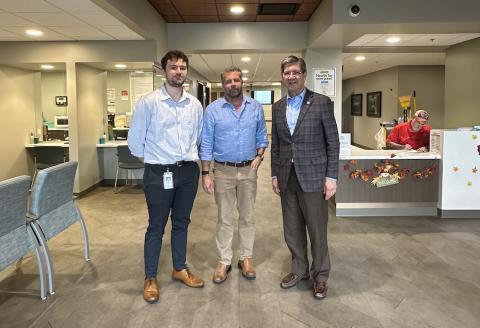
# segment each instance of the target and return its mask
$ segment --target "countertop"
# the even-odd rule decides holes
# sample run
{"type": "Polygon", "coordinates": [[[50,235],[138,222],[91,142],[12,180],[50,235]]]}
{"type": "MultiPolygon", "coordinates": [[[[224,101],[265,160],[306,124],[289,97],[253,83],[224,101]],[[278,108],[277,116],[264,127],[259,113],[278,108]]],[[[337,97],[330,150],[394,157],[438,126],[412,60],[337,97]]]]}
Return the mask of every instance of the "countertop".
{"type": "Polygon", "coordinates": [[[420,152],[413,150],[368,150],[360,148],[355,146],[351,146],[351,150],[350,155],[342,156],[340,158],[341,160],[360,159],[394,159],[398,160],[403,159],[440,159],[441,155],[435,153],[427,152],[420,152]]]}
{"type": "Polygon", "coordinates": [[[25,146],[26,148],[45,147],[58,147],[69,148],[69,146],[68,142],[62,141],[44,141],[46,142],[41,142],[34,144],[28,144],[25,146]]]}

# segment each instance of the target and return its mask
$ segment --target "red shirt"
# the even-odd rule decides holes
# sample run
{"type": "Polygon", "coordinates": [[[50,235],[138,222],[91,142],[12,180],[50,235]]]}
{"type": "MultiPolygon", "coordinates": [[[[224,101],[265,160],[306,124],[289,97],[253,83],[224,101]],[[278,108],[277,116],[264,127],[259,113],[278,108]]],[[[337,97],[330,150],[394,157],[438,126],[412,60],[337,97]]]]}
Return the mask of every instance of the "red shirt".
{"type": "Polygon", "coordinates": [[[428,149],[429,143],[430,131],[431,127],[427,125],[423,125],[421,129],[416,132],[411,129],[410,121],[408,122],[399,124],[393,128],[387,138],[387,140],[402,145],[409,144],[413,149],[417,149],[423,147],[427,147],[428,149]]]}

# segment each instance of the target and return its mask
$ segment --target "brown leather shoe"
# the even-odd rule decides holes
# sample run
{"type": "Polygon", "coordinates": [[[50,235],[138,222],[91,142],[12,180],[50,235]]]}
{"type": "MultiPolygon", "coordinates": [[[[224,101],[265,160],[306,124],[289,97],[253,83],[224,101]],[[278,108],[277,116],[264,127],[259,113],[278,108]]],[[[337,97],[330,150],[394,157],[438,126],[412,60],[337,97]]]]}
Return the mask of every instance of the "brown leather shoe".
{"type": "Polygon", "coordinates": [[[214,283],[219,284],[223,283],[227,278],[228,277],[228,273],[230,272],[232,268],[231,265],[227,265],[221,262],[219,262],[214,272],[212,280],[214,283]]]}
{"type": "Polygon", "coordinates": [[[295,286],[301,280],[308,280],[310,277],[308,273],[307,272],[304,276],[300,276],[294,273],[289,273],[283,278],[280,284],[281,288],[287,289],[288,288],[295,286]]]}
{"type": "Polygon", "coordinates": [[[243,260],[239,260],[238,265],[238,266],[242,271],[242,275],[248,280],[253,280],[256,278],[256,274],[253,263],[253,259],[251,258],[244,258],[243,260]]]}
{"type": "Polygon", "coordinates": [[[314,281],[313,290],[313,296],[318,299],[324,299],[326,296],[328,288],[326,281],[314,281]]]}
{"type": "Polygon", "coordinates": [[[187,286],[195,288],[199,288],[204,286],[204,282],[201,278],[197,277],[192,273],[190,272],[189,268],[185,268],[185,269],[178,271],[174,269],[173,268],[172,274],[172,278],[179,281],[183,282],[187,286]]]}
{"type": "Polygon", "coordinates": [[[145,301],[151,304],[157,302],[159,299],[159,292],[158,283],[156,277],[152,277],[154,278],[146,278],[144,282],[144,290],[143,297],[145,301]]]}

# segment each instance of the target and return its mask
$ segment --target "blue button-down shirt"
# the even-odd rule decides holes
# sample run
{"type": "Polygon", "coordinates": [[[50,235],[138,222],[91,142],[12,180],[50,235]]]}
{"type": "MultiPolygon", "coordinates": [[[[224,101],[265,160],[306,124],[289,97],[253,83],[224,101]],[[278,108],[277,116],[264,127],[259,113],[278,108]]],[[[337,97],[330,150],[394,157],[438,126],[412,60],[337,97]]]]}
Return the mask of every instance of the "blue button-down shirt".
{"type": "Polygon", "coordinates": [[[222,162],[240,162],[254,159],[258,148],[264,148],[268,147],[268,143],[266,127],[263,109],[259,102],[247,96],[244,96],[240,112],[236,112],[235,107],[231,104],[227,102],[225,98],[221,98],[215,101],[208,106],[204,114],[204,120],[200,153],[200,159],[210,161],[213,159],[222,162]]]}
{"type": "Polygon", "coordinates": [[[203,108],[197,98],[184,91],[178,102],[174,101],[163,86],[140,98],[135,105],[132,121],[128,136],[128,146],[134,156],[144,158],[145,163],[156,164],[172,164],[178,161],[198,161],[198,146],[200,139],[202,126],[203,108]]]}
{"type": "Polygon", "coordinates": [[[293,135],[297,122],[303,101],[306,92],[305,88],[300,94],[294,97],[290,97],[287,93],[287,109],[286,114],[287,122],[291,135],[293,135]]]}

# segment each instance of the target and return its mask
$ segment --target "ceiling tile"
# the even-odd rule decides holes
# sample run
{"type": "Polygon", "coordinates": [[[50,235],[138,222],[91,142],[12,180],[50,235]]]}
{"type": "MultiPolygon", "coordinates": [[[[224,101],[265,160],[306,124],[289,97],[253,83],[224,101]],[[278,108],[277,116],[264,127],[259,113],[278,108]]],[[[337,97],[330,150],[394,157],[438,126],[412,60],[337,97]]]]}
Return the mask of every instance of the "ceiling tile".
{"type": "Polygon", "coordinates": [[[169,4],[172,2],[169,0],[148,0],[152,5],[161,4],[169,4]]]}
{"type": "Polygon", "coordinates": [[[260,22],[272,22],[289,21],[293,20],[293,15],[257,15],[257,21],[260,22]]]}
{"type": "Polygon", "coordinates": [[[79,0],[46,0],[50,3],[66,11],[98,11],[102,9],[99,7],[91,1],[79,0]]]}
{"type": "Polygon", "coordinates": [[[296,14],[301,15],[309,15],[313,14],[313,13],[319,4],[317,3],[302,3],[298,9],[296,13],[296,14]]]}
{"type": "Polygon", "coordinates": [[[42,0],[30,1],[32,0],[17,0],[13,1],[9,0],[0,0],[0,9],[10,12],[61,12],[61,9],[49,4],[42,0]]]}
{"type": "Polygon", "coordinates": [[[8,13],[0,13],[0,27],[3,26],[24,26],[33,25],[31,26],[37,25],[29,21],[15,15],[8,13]]]}
{"type": "Polygon", "coordinates": [[[272,3],[276,4],[293,3],[300,3],[303,1],[301,0],[261,0],[258,2],[263,3],[272,3]]]}
{"type": "Polygon", "coordinates": [[[164,19],[169,23],[182,23],[183,21],[181,17],[182,16],[163,16],[164,19]]]}
{"type": "Polygon", "coordinates": [[[218,16],[182,16],[183,20],[186,22],[192,23],[205,22],[218,22],[218,16]]]}
{"type": "Polygon", "coordinates": [[[248,3],[252,4],[259,3],[259,0],[216,0],[215,2],[218,4],[223,4],[221,3],[230,4],[244,4],[248,3]]]}
{"type": "Polygon", "coordinates": [[[26,37],[21,37],[14,33],[13,32],[2,29],[0,29],[0,40],[3,41],[11,41],[26,40],[30,40],[26,37]]]}
{"type": "Polygon", "coordinates": [[[180,3],[175,2],[175,6],[176,8],[182,16],[197,15],[217,15],[216,5],[212,3],[186,3],[180,3]]]}
{"type": "Polygon", "coordinates": [[[161,15],[177,15],[179,14],[175,8],[172,4],[159,4],[155,6],[161,15]]]}
{"type": "Polygon", "coordinates": [[[294,16],[293,21],[308,21],[311,16],[312,15],[298,15],[298,14],[294,16]]]}
{"type": "Polygon", "coordinates": [[[122,25],[124,24],[108,13],[104,11],[71,11],[70,14],[74,16],[91,25],[122,25]]]}
{"type": "Polygon", "coordinates": [[[131,29],[124,25],[114,26],[102,26],[97,25],[96,27],[102,31],[113,37],[118,40],[144,40],[144,38],[138,34],[131,30],[131,29]]]}
{"type": "Polygon", "coordinates": [[[82,21],[72,16],[65,13],[19,13],[18,15],[24,18],[44,26],[59,26],[57,27],[66,26],[85,26],[86,24],[82,21]]]}
{"type": "Polygon", "coordinates": [[[106,34],[92,27],[88,26],[66,26],[64,27],[51,27],[51,29],[58,32],[71,37],[75,39],[88,40],[101,40],[102,38],[105,40],[112,40],[113,38],[106,34]]]}
{"type": "Polygon", "coordinates": [[[256,16],[254,15],[250,16],[240,15],[230,15],[226,16],[219,16],[220,22],[240,22],[251,21],[255,21],[256,16]]]}
{"type": "Polygon", "coordinates": [[[256,4],[243,4],[242,6],[244,9],[244,13],[240,15],[234,15],[230,12],[231,4],[217,4],[218,14],[221,15],[244,16],[242,15],[256,15],[258,11],[258,5],[256,4]]]}
{"type": "Polygon", "coordinates": [[[30,27],[4,27],[2,28],[6,30],[16,34],[20,36],[22,39],[26,37],[29,40],[34,41],[32,40],[39,41],[45,41],[66,40],[70,40],[72,39],[67,36],[66,36],[60,31],[58,31],[58,33],[52,29],[44,27],[41,28],[41,30],[44,34],[42,36],[36,37],[32,37],[25,34],[25,30],[26,30],[30,27]]]}

